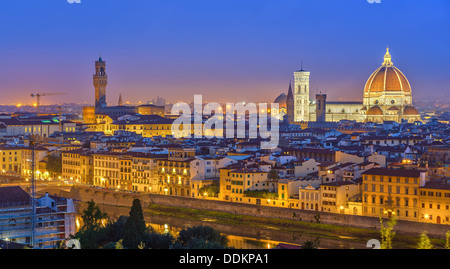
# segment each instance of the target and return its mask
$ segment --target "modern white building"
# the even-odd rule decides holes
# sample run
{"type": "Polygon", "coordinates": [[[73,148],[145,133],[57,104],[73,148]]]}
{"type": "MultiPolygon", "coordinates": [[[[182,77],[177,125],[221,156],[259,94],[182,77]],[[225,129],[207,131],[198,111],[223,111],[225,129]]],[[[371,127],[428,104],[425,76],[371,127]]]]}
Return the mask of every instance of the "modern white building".
{"type": "MultiPolygon", "coordinates": [[[[34,248],[39,249],[47,249],[54,248],[70,236],[75,234],[75,217],[76,211],[73,200],[54,196],[46,194],[45,196],[33,200],[36,204],[34,248]]],[[[29,194],[19,186],[11,187],[0,187],[0,239],[25,245],[30,245],[32,240],[32,212],[31,199],[29,194]]]]}

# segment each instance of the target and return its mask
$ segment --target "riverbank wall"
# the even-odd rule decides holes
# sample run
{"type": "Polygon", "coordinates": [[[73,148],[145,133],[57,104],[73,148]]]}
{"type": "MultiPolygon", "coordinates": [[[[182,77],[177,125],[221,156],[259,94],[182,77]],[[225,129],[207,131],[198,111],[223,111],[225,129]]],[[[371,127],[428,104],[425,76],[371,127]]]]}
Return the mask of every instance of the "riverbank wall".
{"type": "MultiPolygon", "coordinates": [[[[153,194],[133,194],[118,192],[108,192],[106,191],[74,186],[69,192],[61,191],[53,193],[49,191],[49,193],[64,197],[86,202],[92,200],[99,204],[130,207],[135,198],[140,199],[143,207],[146,207],[152,204],[185,208],[214,211],[238,214],[258,217],[295,220],[299,221],[316,223],[318,220],[323,224],[327,224],[358,228],[364,228],[374,230],[379,230],[381,225],[378,218],[353,215],[339,214],[325,212],[301,210],[302,209],[285,208],[265,206],[201,199],[153,194]]],[[[450,225],[433,224],[405,221],[399,220],[393,230],[399,234],[412,235],[416,236],[424,231],[430,236],[441,238],[445,238],[446,232],[450,230],[450,225]]]]}

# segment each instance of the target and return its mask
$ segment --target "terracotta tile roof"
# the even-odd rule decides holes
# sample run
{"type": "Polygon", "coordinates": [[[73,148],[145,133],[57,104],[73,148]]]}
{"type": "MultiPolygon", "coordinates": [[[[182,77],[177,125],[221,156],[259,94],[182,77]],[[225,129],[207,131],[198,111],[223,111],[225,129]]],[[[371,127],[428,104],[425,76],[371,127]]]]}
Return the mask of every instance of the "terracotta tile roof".
{"type": "Polygon", "coordinates": [[[366,175],[373,175],[388,176],[407,177],[420,177],[420,171],[416,170],[398,169],[378,168],[373,168],[371,169],[366,171],[361,174],[366,175]]]}

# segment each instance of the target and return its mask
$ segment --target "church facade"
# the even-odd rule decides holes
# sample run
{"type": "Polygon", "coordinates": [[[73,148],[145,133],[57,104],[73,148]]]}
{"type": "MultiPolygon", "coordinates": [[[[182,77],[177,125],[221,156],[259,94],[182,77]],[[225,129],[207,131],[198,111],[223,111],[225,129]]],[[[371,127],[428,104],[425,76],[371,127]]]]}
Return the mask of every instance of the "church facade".
{"type": "Polygon", "coordinates": [[[419,113],[412,105],[412,91],[410,83],[404,74],[397,68],[393,65],[391,56],[388,48],[384,57],[384,61],[381,67],[374,71],[367,81],[364,88],[362,102],[335,102],[326,101],[326,95],[322,94],[318,94],[315,100],[311,99],[309,87],[310,83],[310,71],[301,70],[294,72],[294,89],[290,83],[288,95],[282,94],[274,101],[279,103],[281,112],[284,110],[290,123],[295,123],[315,121],[338,122],[342,120],[348,120],[360,122],[372,122],[381,123],[385,121],[393,121],[400,122],[405,121],[410,122],[421,121],[419,113]],[[294,104],[290,107],[288,104],[294,104]]]}

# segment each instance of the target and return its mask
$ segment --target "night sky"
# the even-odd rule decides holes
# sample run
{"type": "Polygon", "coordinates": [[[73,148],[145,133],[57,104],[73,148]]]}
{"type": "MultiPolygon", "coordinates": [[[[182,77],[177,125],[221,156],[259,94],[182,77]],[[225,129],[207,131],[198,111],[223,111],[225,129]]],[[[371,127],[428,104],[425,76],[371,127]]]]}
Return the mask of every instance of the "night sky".
{"type": "Polygon", "coordinates": [[[160,96],[172,102],[193,100],[193,94],[202,94],[205,101],[222,101],[272,102],[281,92],[286,92],[294,71],[302,68],[311,71],[311,97],[318,91],[328,93],[328,100],[361,100],[364,84],[373,71],[381,65],[386,47],[390,47],[393,63],[409,78],[415,99],[433,96],[440,97],[450,89],[450,0],[381,0],[382,4],[370,4],[365,0],[81,0],[82,4],[70,4],[65,0],[1,0],[0,5],[0,104],[32,104],[33,100],[28,94],[35,92],[63,92],[68,94],[43,98],[43,104],[72,102],[94,104],[94,90],[92,82],[94,62],[101,55],[106,62],[108,78],[107,99],[109,105],[116,105],[121,92],[125,102],[146,102],[160,96]]]}

